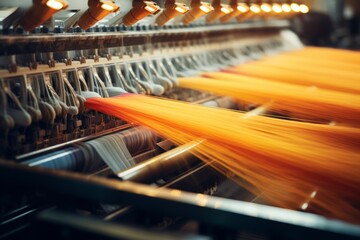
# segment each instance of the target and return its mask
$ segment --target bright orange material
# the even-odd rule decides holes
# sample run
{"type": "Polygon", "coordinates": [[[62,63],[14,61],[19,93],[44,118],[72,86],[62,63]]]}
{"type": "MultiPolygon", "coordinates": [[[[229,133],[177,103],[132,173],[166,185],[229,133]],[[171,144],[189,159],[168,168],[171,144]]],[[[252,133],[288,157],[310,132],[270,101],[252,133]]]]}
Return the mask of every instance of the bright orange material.
{"type": "Polygon", "coordinates": [[[332,67],[321,67],[317,65],[313,65],[308,63],[304,60],[302,63],[294,64],[294,62],[289,61],[289,58],[284,58],[280,59],[275,57],[273,58],[264,59],[248,63],[245,65],[253,65],[258,66],[271,67],[275,70],[287,69],[296,72],[311,74],[318,76],[326,76],[328,79],[328,81],[338,81],[344,84],[359,84],[360,80],[360,67],[357,67],[357,70],[346,70],[338,68],[332,67]]]}
{"type": "Polygon", "coordinates": [[[338,59],[333,59],[325,57],[314,57],[303,56],[299,54],[297,55],[292,55],[290,51],[289,53],[284,53],[273,56],[267,56],[263,57],[260,61],[266,60],[273,61],[282,60],[287,63],[298,66],[302,66],[304,68],[313,68],[318,69],[320,68],[325,70],[327,69],[343,71],[349,71],[353,72],[358,73],[360,69],[359,63],[344,62],[338,59]]]}
{"type": "Polygon", "coordinates": [[[354,51],[337,49],[332,48],[316,47],[306,47],[302,49],[303,50],[290,52],[290,54],[292,54],[296,55],[296,54],[309,56],[310,57],[319,57],[321,61],[321,58],[327,58],[339,61],[352,62],[360,63],[360,55],[358,52],[354,51]]]}
{"type": "Polygon", "coordinates": [[[250,118],[245,114],[229,110],[212,108],[175,101],[130,94],[125,96],[114,98],[98,98],[88,99],[86,103],[87,107],[128,121],[147,126],[178,144],[182,144],[198,139],[203,139],[193,153],[205,161],[213,160],[235,174],[240,177],[239,184],[255,194],[259,194],[270,203],[286,208],[299,209],[308,202],[309,210],[328,216],[359,223],[360,211],[355,206],[360,200],[360,154],[358,146],[360,142],[360,129],[347,127],[323,125],[291,121],[258,116],[250,118]]]}
{"type": "Polygon", "coordinates": [[[229,68],[223,71],[276,81],[303,85],[320,87],[321,88],[358,94],[360,93],[360,53],[352,51],[327,48],[307,47],[299,50],[282,53],[275,56],[265,57],[260,60],[246,63],[236,67],[229,68]]]}
{"type": "Polygon", "coordinates": [[[226,73],[205,73],[203,78],[199,77],[187,78],[178,78],[181,87],[195,89],[214,93],[220,95],[232,96],[238,100],[262,105],[271,102],[270,109],[278,113],[282,113],[297,118],[316,121],[327,122],[335,121],[340,124],[360,127],[360,96],[353,94],[321,89],[314,87],[306,87],[299,85],[289,84],[270,81],[252,77],[226,73]]]}
{"type": "Polygon", "coordinates": [[[328,76],[320,75],[288,69],[284,69],[276,68],[269,66],[250,64],[244,64],[238,67],[225,70],[227,72],[251,76],[287,83],[299,84],[309,86],[314,86],[322,88],[327,89],[352,93],[359,94],[360,92],[360,84],[353,84],[352,80],[340,79],[335,79],[328,76]]]}

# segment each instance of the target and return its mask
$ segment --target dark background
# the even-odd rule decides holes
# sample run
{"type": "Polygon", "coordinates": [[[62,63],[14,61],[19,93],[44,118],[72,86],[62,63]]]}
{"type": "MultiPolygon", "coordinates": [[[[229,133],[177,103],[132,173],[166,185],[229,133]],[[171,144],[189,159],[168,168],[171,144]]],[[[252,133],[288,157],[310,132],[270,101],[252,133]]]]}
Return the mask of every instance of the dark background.
{"type": "Polygon", "coordinates": [[[296,17],[292,21],[293,28],[307,45],[326,46],[349,49],[360,50],[360,0],[306,0],[305,3],[309,5],[311,11],[308,14],[296,17]]]}

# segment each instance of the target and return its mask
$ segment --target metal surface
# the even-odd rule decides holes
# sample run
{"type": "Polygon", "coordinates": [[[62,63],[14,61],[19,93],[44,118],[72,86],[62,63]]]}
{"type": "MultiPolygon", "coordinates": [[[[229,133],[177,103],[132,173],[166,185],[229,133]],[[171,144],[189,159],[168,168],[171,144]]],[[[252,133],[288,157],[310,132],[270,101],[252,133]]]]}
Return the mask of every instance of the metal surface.
{"type": "Polygon", "coordinates": [[[57,239],[56,235],[64,231],[82,232],[82,237],[91,237],[91,239],[122,239],[151,240],[155,239],[160,240],[203,240],[210,239],[209,237],[172,232],[158,232],[124,225],[116,223],[105,222],[97,218],[64,212],[57,210],[48,210],[39,214],[37,219],[41,224],[40,230],[42,233],[42,237],[49,235],[48,237],[57,239]],[[45,225],[46,229],[43,229],[45,225]]]}
{"type": "Polygon", "coordinates": [[[130,124],[124,124],[124,125],[107,130],[88,136],[74,140],[66,142],[62,144],[58,144],[50,147],[24,154],[18,156],[17,155],[15,159],[21,161],[25,159],[33,158],[37,156],[42,155],[47,153],[65,148],[70,146],[76,143],[87,141],[103,136],[120,131],[128,129],[133,126],[130,124]]]}
{"type": "Polygon", "coordinates": [[[285,28],[289,26],[287,21],[278,20],[266,22],[258,22],[238,24],[217,25],[213,26],[176,29],[137,31],[115,32],[70,34],[72,33],[36,35],[26,35],[0,36],[0,55],[21,54],[39,52],[56,52],[85,49],[108,48],[124,46],[129,46],[145,44],[152,42],[172,42],[174,41],[195,39],[211,35],[218,36],[220,32],[221,34],[232,32],[240,33],[243,31],[253,31],[262,30],[264,34],[267,30],[271,30],[285,28]]]}
{"type": "Polygon", "coordinates": [[[44,192],[60,194],[107,203],[117,204],[122,203],[127,204],[159,214],[168,214],[195,219],[207,224],[228,229],[253,231],[258,232],[279,238],[294,239],[302,239],[306,238],[317,239],[360,239],[360,227],[340,221],[332,220],[316,215],[245,202],[206,196],[202,194],[192,194],[178,190],[166,189],[156,189],[140,184],[129,182],[122,182],[60,171],[52,171],[28,167],[0,160],[0,182],[9,186],[24,186],[44,192]]]}
{"type": "Polygon", "coordinates": [[[198,141],[194,141],[187,144],[185,144],[176,148],[154,157],[133,167],[121,172],[116,175],[123,180],[124,180],[142,183],[151,183],[157,180],[160,176],[164,176],[173,174],[177,172],[181,173],[182,172],[200,163],[201,161],[191,154],[191,150],[201,143],[198,141]]]}

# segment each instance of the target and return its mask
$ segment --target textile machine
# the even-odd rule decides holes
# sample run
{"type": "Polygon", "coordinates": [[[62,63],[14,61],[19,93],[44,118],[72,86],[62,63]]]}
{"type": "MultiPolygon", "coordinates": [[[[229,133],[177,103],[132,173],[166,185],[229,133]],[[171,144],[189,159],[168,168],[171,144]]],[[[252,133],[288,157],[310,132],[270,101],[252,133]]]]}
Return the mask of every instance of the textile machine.
{"type": "Polygon", "coordinates": [[[159,96],[210,106],[244,110],[254,114],[265,110],[249,103],[239,104],[229,98],[177,87],[176,76],[185,76],[231,64],[239,64],[249,58],[259,58],[264,55],[303,47],[297,36],[288,29],[292,3],[304,12],[308,11],[307,6],[295,1],[190,1],[88,0],[71,1],[59,0],[6,0],[0,2],[0,129],[0,239],[212,239],[360,239],[360,227],[347,223],[300,211],[294,211],[268,206],[260,196],[254,196],[235,184],[233,174],[220,173],[215,162],[203,163],[190,152],[200,142],[196,141],[177,147],[172,142],[145,128],[84,108],[84,101],[91,96],[110,97],[126,92],[159,96]]]}

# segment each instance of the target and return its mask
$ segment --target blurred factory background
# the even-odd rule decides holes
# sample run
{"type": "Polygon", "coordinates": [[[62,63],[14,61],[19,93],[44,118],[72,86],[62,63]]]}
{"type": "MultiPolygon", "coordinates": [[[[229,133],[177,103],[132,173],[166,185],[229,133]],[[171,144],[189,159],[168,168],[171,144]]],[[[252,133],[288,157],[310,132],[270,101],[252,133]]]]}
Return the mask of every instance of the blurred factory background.
{"type": "Polygon", "coordinates": [[[360,49],[360,36],[359,32],[360,28],[360,1],[356,0],[306,0],[305,2],[312,10],[309,14],[300,16],[292,21],[293,29],[297,32],[304,42],[311,45],[335,47],[349,49],[360,49]]]}

